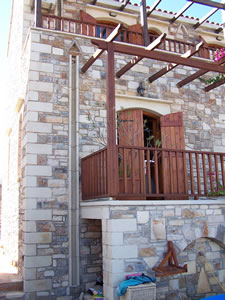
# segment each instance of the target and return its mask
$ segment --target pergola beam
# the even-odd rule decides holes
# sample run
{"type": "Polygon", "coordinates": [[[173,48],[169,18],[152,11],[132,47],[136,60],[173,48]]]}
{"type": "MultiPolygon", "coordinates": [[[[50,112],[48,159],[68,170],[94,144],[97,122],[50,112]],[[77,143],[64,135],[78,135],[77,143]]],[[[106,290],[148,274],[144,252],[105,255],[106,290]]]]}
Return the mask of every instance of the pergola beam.
{"type": "Polygon", "coordinates": [[[189,7],[193,5],[192,1],[191,3],[187,3],[180,11],[175,14],[175,15],[170,21],[171,24],[175,22],[189,7]]]}
{"type": "MultiPolygon", "coordinates": [[[[134,57],[134,58],[130,60],[131,61],[120,70],[116,73],[116,77],[119,78],[125,73],[129,70],[140,61],[144,58],[137,56],[134,57]]],[[[166,35],[165,33],[163,34],[162,34],[154,41],[148,46],[145,49],[149,51],[153,50],[165,39],[166,35]]]]}
{"type": "MultiPolygon", "coordinates": [[[[190,58],[185,58],[168,53],[159,51],[151,51],[147,50],[143,47],[139,46],[123,44],[122,43],[114,42],[114,50],[119,53],[136,56],[137,52],[140,57],[162,61],[170,63],[174,63],[182,65],[214,72],[225,73],[225,67],[217,65],[214,63],[210,63],[196,59],[190,58]]],[[[92,43],[97,46],[103,50],[107,50],[107,44],[109,44],[105,41],[99,40],[92,40],[92,43]]]]}
{"type": "MultiPolygon", "coordinates": [[[[207,73],[209,71],[204,70],[200,70],[195,73],[189,76],[181,81],[177,83],[177,87],[180,88],[194,80],[207,73]]],[[[225,63],[225,58],[224,56],[221,60],[216,62],[215,65],[221,65],[225,63]]]]}
{"type": "MultiPolygon", "coordinates": [[[[98,58],[104,51],[103,49],[97,49],[90,59],[89,59],[81,69],[81,72],[84,73],[89,69],[89,68],[98,58]]],[[[122,24],[118,24],[117,26],[106,39],[105,41],[108,43],[113,41],[119,34],[122,27],[122,24]]]]}
{"type": "Polygon", "coordinates": [[[209,0],[188,0],[186,1],[190,1],[194,3],[203,4],[203,5],[212,7],[220,9],[225,9],[225,4],[223,3],[216,2],[209,0]]]}
{"type": "Polygon", "coordinates": [[[215,33],[219,34],[222,30],[223,32],[223,27],[221,26],[219,26],[215,31],[215,33]]]}
{"type": "Polygon", "coordinates": [[[149,11],[148,9],[147,16],[148,18],[160,3],[162,1],[160,0],[156,0],[156,1],[152,6],[150,9],[149,11]]]}
{"type": "Polygon", "coordinates": [[[204,88],[205,91],[208,92],[213,89],[218,87],[224,84],[225,84],[225,78],[222,79],[217,82],[213,83],[209,85],[204,88]]]}
{"type": "Polygon", "coordinates": [[[214,14],[220,9],[218,8],[213,8],[207,15],[199,20],[193,27],[195,29],[196,29],[202,24],[210,17],[214,14]]]}
{"type": "MultiPolygon", "coordinates": [[[[150,77],[148,79],[149,83],[151,83],[157,79],[164,75],[178,66],[178,64],[171,63],[173,64],[168,64],[167,66],[156,73],[150,77]]],[[[180,57],[187,58],[188,58],[192,56],[197,53],[204,44],[204,42],[202,41],[199,43],[190,50],[189,50],[180,57]]]]}
{"type": "Polygon", "coordinates": [[[125,3],[120,6],[119,11],[123,11],[125,7],[126,7],[130,0],[126,0],[125,3]]]}

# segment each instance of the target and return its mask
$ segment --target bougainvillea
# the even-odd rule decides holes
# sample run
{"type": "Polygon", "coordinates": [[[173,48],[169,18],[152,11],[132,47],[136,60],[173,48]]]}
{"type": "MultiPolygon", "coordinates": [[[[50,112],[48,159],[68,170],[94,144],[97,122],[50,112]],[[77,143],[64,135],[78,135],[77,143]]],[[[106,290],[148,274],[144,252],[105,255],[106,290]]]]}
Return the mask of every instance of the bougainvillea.
{"type": "Polygon", "coordinates": [[[215,54],[214,55],[214,61],[216,61],[216,62],[220,60],[221,58],[225,56],[225,48],[220,48],[222,49],[217,49],[215,54]]]}
{"type": "MultiPolygon", "coordinates": [[[[201,78],[199,79],[206,84],[210,84],[215,83],[225,78],[225,75],[220,73],[215,77],[207,79],[201,78]]],[[[217,49],[214,55],[214,61],[217,62],[222,58],[225,56],[225,48],[220,48],[222,49],[217,49]]]]}

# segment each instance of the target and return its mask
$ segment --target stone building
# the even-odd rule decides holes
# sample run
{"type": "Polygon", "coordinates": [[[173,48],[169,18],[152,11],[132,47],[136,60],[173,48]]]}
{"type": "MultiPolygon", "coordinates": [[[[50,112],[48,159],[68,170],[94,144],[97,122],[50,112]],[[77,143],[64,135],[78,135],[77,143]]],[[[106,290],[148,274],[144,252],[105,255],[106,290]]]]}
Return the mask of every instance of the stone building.
{"type": "MultiPolygon", "coordinates": [[[[168,240],[173,242],[181,269],[187,263],[187,273],[176,272],[157,278],[156,287],[157,299],[199,299],[208,295],[222,294],[225,286],[224,221],[225,200],[220,197],[225,181],[223,156],[225,152],[225,108],[223,79],[211,84],[205,81],[224,72],[223,56],[214,62],[215,51],[225,46],[222,27],[217,24],[158,9],[157,5],[147,8],[147,16],[140,19],[140,6],[126,2],[106,0],[89,1],[73,0],[13,0],[8,53],[10,71],[8,105],[9,118],[7,171],[3,183],[2,216],[2,239],[5,251],[18,266],[24,285],[24,299],[78,299],[80,294],[93,286],[99,276],[103,276],[105,300],[119,299],[115,292],[117,285],[129,274],[140,272],[154,275],[152,268],[159,265],[167,249],[168,240]]],[[[208,1],[211,6],[223,9],[223,4],[208,1]]],[[[193,0],[189,5],[196,5],[193,0]]]]}

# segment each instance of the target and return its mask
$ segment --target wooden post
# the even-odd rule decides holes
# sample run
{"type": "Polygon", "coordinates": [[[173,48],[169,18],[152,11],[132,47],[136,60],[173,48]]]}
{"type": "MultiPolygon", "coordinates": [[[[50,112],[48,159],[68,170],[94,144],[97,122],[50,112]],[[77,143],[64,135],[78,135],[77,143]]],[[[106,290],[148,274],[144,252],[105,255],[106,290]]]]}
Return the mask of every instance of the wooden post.
{"type": "Polygon", "coordinates": [[[110,196],[115,198],[117,196],[118,178],[118,151],[116,145],[116,119],[115,96],[115,76],[114,53],[114,43],[108,43],[107,66],[107,100],[106,104],[107,112],[107,142],[108,148],[107,159],[107,163],[108,177],[107,175],[108,183],[108,192],[110,196]]]}
{"type": "Polygon", "coordinates": [[[148,31],[147,17],[146,10],[146,0],[142,0],[141,3],[140,9],[141,21],[142,28],[143,32],[144,46],[148,46],[150,42],[148,31]]]}
{"type": "Polygon", "coordinates": [[[42,4],[42,0],[35,0],[35,23],[36,27],[42,27],[42,15],[41,10],[42,4]]]}

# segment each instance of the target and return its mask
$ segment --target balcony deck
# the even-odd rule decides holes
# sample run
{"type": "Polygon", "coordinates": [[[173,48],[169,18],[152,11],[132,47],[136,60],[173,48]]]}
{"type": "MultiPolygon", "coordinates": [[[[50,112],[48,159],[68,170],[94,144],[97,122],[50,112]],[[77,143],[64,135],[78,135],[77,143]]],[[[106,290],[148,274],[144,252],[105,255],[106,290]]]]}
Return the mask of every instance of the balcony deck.
{"type": "MultiPolygon", "coordinates": [[[[56,30],[64,32],[70,33],[97,38],[106,39],[115,28],[115,26],[103,24],[103,25],[72,19],[60,17],[52,15],[42,14],[42,18],[41,27],[47,29],[56,30]]],[[[177,54],[183,54],[194,47],[195,45],[191,43],[184,41],[166,38],[157,48],[158,49],[177,54]]],[[[116,40],[120,42],[128,43],[138,45],[143,45],[143,38],[142,33],[140,33],[123,28],[120,33],[116,40]]],[[[215,47],[210,47],[205,45],[193,56],[206,59],[213,60],[216,49],[215,47]]],[[[158,36],[149,33],[150,42],[153,42],[158,36]]]]}
{"type": "Polygon", "coordinates": [[[149,199],[187,199],[191,197],[197,198],[210,196],[222,186],[225,186],[224,159],[224,153],[204,152],[198,151],[174,150],[159,148],[153,148],[120,146],[116,146],[118,161],[113,164],[118,170],[118,175],[116,184],[117,190],[111,195],[108,188],[111,180],[108,175],[107,156],[107,147],[88,156],[82,159],[82,199],[84,200],[111,197],[122,200],[127,200],[138,199],[142,200],[149,199]]]}

